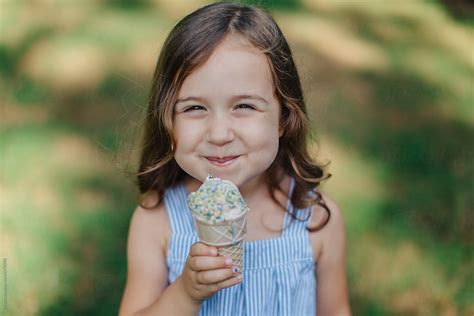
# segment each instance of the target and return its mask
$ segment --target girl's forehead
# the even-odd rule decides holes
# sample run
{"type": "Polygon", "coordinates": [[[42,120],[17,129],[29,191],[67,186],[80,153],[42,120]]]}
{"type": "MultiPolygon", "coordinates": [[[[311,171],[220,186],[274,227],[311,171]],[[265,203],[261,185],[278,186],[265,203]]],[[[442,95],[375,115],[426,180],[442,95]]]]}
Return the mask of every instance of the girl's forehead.
{"type": "Polygon", "coordinates": [[[244,36],[240,34],[234,33],[230,33],[219,43],[214,51],[216,51],[218,47],[219,48],[227,47],[229,49],[242,50],[251,52],[256,53],[261,53],[261,51],[254,45],[244,36]]]}
{"type": "Polygon", "coordinates": [[[223,41],[219,43],[205,63],[196,68],[184,81],[180,91],[180,97],[184,93],[200,94],[208,92],[210,93],[223,92],[252,92],[264,94],[268,97],[273,91],[273,80],[267,56],[242,36],[234,35],[229,35],[223,41]]]}

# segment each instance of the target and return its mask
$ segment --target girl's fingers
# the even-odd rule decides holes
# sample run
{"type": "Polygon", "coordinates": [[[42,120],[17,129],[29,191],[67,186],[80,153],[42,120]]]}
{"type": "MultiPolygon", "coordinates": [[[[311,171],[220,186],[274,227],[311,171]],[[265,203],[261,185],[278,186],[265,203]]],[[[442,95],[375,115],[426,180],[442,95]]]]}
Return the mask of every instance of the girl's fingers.
{"type": "Polygon", "coordinates": [[[221,256],[216,257],[204,256],[197,256],[193,257],[190,257],[189,262],[190,268],[195,271],[199,271],[212,270],[221,268],[232,267],[232,259],[227,257],[221,256]]]}
{"type": "Polygon", "coordinates": [[[196,281],[201,284],[208,284],[218,283],[230,278],[236,275],[232,270],[231,268],[227,268],[225,269],[218,269],[206,271],[197,272],[196,275],[196,281]]]}
{"type": "Polygon", "coordinates": [[[198,242],[192,245],[190,252],[190,256],[217,256],[218,254],[217,248],[205,245],[204,243],[198,242]]]}
{"type": "Polygon", "coordinates": [[[241,282],[242,280],[243,275],[240,273],[236,275],[235,275],[232,277],[212,285],[216,290],[220,290],[221,289],[230,287],[237,284],[241,282]]]}

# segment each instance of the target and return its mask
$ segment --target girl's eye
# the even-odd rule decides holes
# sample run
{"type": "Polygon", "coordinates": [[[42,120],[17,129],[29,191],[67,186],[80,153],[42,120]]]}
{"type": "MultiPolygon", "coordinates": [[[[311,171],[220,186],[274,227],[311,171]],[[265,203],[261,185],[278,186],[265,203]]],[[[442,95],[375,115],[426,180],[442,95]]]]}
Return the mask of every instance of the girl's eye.
{"type": "Polygon", "coordinates": [[[188,107],[184,110],[184,112],[188,112],[195,111],[204,110],[204,107],[197,105],[193,105],[188,107]]]}
{"type": "Polygon", "coordinates": [[[240,109],[254,109],[254,106],[253,106],[249,104],[241,104],[237,105],[237,108],[240,109]]]}

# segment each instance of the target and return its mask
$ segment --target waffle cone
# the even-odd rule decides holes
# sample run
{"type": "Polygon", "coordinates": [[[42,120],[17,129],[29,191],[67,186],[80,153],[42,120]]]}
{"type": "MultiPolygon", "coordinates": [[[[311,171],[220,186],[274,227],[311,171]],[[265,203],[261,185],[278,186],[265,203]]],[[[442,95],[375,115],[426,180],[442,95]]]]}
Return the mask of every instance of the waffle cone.
{"type": "Polygon", "coordinates": [[[231,257],[236,267],[241,271],[243,267],[243,240],[246,234],[246,224],[247,212],[244,212],[233,220],[225,220],[222,222],[214,224],[210,224],[196,217],[194,219],[200,241],[206,244],[217,248],[220,255],[231,257]]]}

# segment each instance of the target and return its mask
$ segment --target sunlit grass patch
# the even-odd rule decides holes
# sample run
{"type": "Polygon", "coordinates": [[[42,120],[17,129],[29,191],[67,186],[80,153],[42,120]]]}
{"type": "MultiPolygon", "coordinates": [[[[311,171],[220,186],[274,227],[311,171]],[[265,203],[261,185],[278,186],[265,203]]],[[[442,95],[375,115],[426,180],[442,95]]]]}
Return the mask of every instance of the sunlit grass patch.
{"type": "Polygon", "coordinates": [[[371,298],[380,303],[393,313],[398,314],[429,314],[438,313],[442,315],[464,311],[469,307],[456,300],[456,296],[461,292],[466,281],[463,274],[452,275],[438,260],[432,257],[437,253],[430,249],[423,249],[416,239],[411,241],[408,237],[413,235],[408,231],[394,238],[384,232],[391,228],[381,228],[375,231],[360,236],[357,242],[350,245],[358,250],[353,252],[349,260],[350,264],[361,268],[357,273],[351,274],[350,278],[354,289],[358,296],[371,298]]]}

